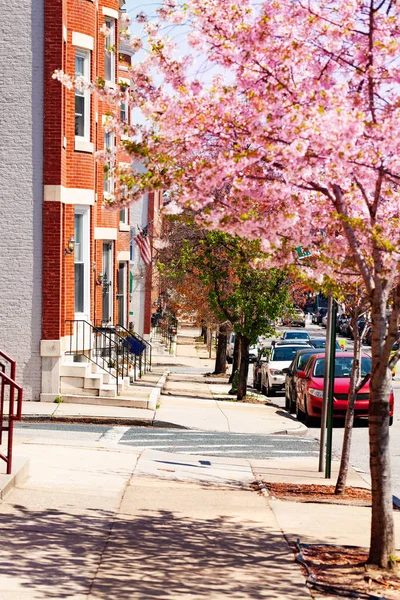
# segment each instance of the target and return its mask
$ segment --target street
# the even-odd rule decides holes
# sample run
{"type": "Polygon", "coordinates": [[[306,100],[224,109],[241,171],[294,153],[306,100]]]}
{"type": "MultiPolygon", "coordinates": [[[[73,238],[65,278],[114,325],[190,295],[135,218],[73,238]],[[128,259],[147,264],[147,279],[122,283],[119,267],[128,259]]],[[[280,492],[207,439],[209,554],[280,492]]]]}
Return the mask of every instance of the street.
{"type": "MultiPolygon", "coordinates": [[[[306,435],[302,437],[287,435],[272,435],[161,428],[99,425],[68,423],[61,424],[51,423],[17,423],[15,433],[16,441],[53,441],[92,444],[97,446],[118,445],[133,448],[139,451],[149,449],[181,454],[262,459],[314,457],[318,461],[320,429],[318,423],[310,426],[306,435]]],[[[400,379],[394,379],[393,384],[395,395],[395,406],[394,423],[390,430],[391,444],[393,493],[400,498],[400,463],[397,459],[400,455],[400,379]]],[[[368,478],[369,469],[368,431],[367,421],[356,422],[353,433],[351,453],[351,464],[368,478]]],[[[335,458],[340,458],[343,437],[343,421],[335,421],[333,433],[333,454],[335,458]]],[[[269,397],[269,401],[286,414],[284,407],[284,393],[269,397]]],[[[199,375],[200,370],[189,367],[170,367],[171,372],[199,375]]],[[[315,325],[307,328],[310,336],[322,337],[326,331],[315,325]]],[[[249,367],[249,384],[252,380],[252,365],[249,367]]],[[[351,341],[347,344],[351,349],[351,341]]]]}
{"type": "MultiPolygon", "coordinates": [[[[394,415],[394,421],[390,431],[391,458],[392,460],[392,483],[393,493],[396,497],[400,498],[400,384],[399,373],[393,381],[393,387],[395,400],[394,415]]],[[[352,438],[350,461],[351,465],[363,472],[369,477],[369,453],[368,424],[366,420],[361,420],[355,423],[352,438]]],[[[333,442],[332,440],[333,456],[340,459],[343,439],[343,421],[335,421],[333,431],[333,442]]],[[[309,426],[306,439],[313,440],[319,445],[320,431],[319,423],[309,426]]],[[[326,333],[326,329],[315,325],[311,325],[306,328],[311,337],[323,337],[326,333]]],[[[285,405],[284,392],[278,394],[268,399],[272,402],[283,409],[285,405]]],[[[347,349],[352,350],[353,345],[351,340],[347,341],[347,349]]],[[[363,350],[367,353],[370,353],[370,348],[366,345],[363,350]]],[[[252,369],[250,369],[249,382],[252,381],[252,369]]]]}

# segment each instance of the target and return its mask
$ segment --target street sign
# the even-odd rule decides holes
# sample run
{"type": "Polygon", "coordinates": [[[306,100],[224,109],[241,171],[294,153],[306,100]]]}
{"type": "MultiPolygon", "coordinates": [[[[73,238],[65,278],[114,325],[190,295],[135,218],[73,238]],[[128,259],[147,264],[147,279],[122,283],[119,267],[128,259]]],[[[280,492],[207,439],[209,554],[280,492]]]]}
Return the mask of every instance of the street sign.
{"type": "Polygon", "coordinates": [[[312,255],[311,251],[309,249],[298,246],[300,247],[296,247],[295,250],[299,259],[303,259],[308,257],[312,255]]]}

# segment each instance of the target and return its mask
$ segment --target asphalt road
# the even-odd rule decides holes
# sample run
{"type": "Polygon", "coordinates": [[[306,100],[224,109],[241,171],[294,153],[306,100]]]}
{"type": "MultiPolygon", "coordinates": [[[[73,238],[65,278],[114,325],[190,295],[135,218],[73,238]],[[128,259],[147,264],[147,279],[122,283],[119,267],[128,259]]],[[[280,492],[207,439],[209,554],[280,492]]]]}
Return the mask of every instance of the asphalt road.
{"type": "MultiPolygon", "coordinates": [[[[393,387],[395,399],[394,414],[394,422],[390,430],[391,461],[393,494],[400,499],[400,369],[398,369],[398,373],[393,381],[393,387]]],[[[353,432],[350,459],[350,464],[363,472],[369,477],[369,451],[368,424],[367,420],[360,420],[355,424],[353,432]]],[[[342,448],[343,436],[343,421],[334,422],[332,448],[333,454],[336,458],[340,458],[342,448]]],[[[306,438],[315,441],[319,446],[320,430],[320,426],[317,424],[309,428],[306,438]]],[[[327,333],[325,329],[315,325],[306,328],[311,337],[321,337],[327,333]]],[[[284,408],[284,393],[280,395],[276,395],[269,400],[281,408],[284,408]]],[[[352,350],[353,346],[352,341],[348,340],[347,349],[352,350]]],[[[365,346],[364,351],[368,353],[371,349],[365,346]]]]}
{"type": "Polygon", "coordinates": [[[237,433],[184,430],[177,429],[118,426],[107,426],[74,424],[28,423],[15,423],[15,438],[27,441],[37,439],[57,440],[60,444],[71,440],[75,442],[83,441],[95,444],[119,444],[136,448],[140,450],[150,448],[175,453],[215,456],[224,456],[262,459],[295,456],[303,457],[318,456],[318,445],[313,439],[301,438],[294,436],[245,434],[237,433]]]}

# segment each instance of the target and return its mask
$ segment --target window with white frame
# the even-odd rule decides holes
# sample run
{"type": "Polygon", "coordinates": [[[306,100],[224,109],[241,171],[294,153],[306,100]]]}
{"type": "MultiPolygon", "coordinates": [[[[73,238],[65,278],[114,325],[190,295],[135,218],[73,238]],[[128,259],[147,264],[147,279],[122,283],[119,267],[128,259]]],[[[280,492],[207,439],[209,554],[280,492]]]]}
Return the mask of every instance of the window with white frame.
{"type": "Polygon", "coordinates": [[[105,18],[105,24],[107,29],[107,33],[105,36],[105,80],[114,84],[115,80],[115,19],[109,18],[105,18]]]}
{"type": "MultiPolygon", "coordinates": [[[[90,94],[88,90],[83,90],[75,89],[75,136],[86,141],[90,141],[90,94]]],[[[84,78],[88,81],[90,81],[90,51],[79,49],[76,50],[75,71],[75,76],[84,78]]]]}
{"type": "Polygon", "coordinates": [[[120,224],[128,225],[128,208],[122,208],[119,213],[119,218],[120,224]]]}
{"type": "MultiPolygon", "coordinates": [[[[104,182],[104,193],[111,195],[114,193],[114,180],[112,170],[112,166],[109,162],[105,161],[104,182]]],[[[110,132],[105,132],[104,137],[104,146],[105,150],[109,150],[113,153],[114,145],[114,133],[110,132]]],[[[112,153],[110,157],[112,164],[113,158],[112,153]]]]}
{"type": "Polygon", "coordinates": [[[123,123],[128,124],[128,118],[127,103],[125,102],[121,102],[120,107],[120,119],[123,123]]]}
{"type": "Polygon", "coordinates": [[[74,280],[75,314],[85,315],[89,319],[90,311],[90,241],[89,237],[90,233],[90,208],[83,206],[75,206],[74,237],[75,241],[74,258],[74,280]]]}

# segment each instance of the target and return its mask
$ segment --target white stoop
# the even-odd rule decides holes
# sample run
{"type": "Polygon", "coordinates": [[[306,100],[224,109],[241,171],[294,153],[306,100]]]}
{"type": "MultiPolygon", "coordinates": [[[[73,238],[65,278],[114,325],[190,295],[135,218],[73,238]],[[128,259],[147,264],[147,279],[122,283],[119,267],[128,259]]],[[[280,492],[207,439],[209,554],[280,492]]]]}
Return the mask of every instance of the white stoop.
{"type": "Polygon", "coordinates": [[[63,364],[60,368],[60,393],[63,402],[81,404],[91,404],[128,407],[137,408],[148,408],[150,390],[139,389],[135,386],[130,384],[130,377],[119,377],[118,382],[118,393],[116,387],[116,378],[114,377],[115,371],[107,372],[91,361],[83,362],[72,362],[70,361],[63,364]]]}

